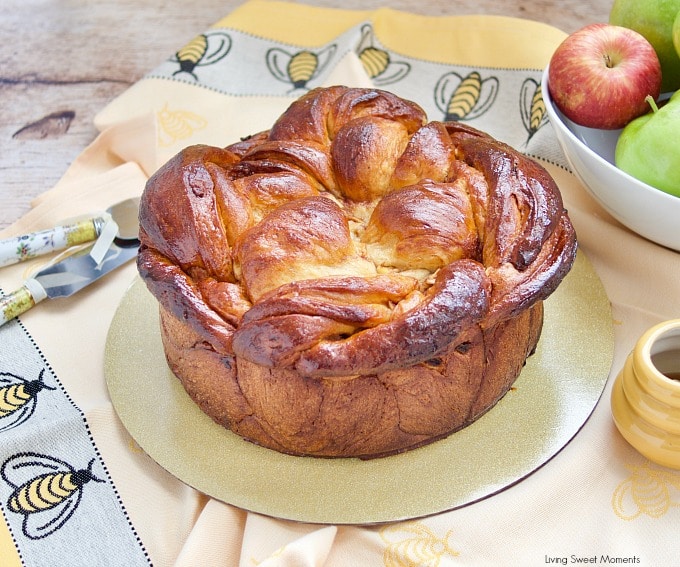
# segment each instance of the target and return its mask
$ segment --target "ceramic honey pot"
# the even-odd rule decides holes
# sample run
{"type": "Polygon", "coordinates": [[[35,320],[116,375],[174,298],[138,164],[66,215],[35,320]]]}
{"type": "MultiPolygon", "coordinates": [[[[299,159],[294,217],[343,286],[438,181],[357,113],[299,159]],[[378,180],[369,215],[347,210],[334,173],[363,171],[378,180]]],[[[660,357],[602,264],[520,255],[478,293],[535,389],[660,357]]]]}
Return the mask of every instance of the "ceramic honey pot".
{"type": "Polygon", "coordinates": [[[644,456],[658,464],[680,470],[680,318],[657,324],[646,331],[639,339],[626,361],[613,386],[611,398],[612,415],[616,426],[625,439],[644,456]]]}

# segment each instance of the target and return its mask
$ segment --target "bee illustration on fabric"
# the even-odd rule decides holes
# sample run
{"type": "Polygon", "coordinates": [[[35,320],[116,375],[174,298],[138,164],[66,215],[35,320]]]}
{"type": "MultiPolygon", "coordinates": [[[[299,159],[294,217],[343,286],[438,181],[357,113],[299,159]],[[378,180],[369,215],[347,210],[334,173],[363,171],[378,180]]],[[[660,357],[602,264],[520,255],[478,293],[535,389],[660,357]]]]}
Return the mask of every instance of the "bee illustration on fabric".
{"type": "Polygon", "coordinates": [[[6,503],[7,510],[23,516],[22,530],[25,536],[35,540],[45,538],[63,526],[73,515],[81,500],[84,486],[91,482],[105,483],[107,481],[97,478],[92,471],[94,459],[89,462],[87,468],[77,470],[66,462],[49,456],[28,452],[14,455],[5,462],[0,470],[0,477],[14,489],[6,503]]]}
{"type": "Polygon", "coordinates": [[[173,76],[183,73],[188,74],[198,82],[198,78],[195,72],[196,68],[214,64],[221,60],[229,53],[232,43],[231,37],[225,32],[216,31],[198,35],[192,40],[176,52],[173,59],[179,65],[179,69],[174,72],[173,76]]]}
{"type": "Polygon", "coordinates": [[[277,47],[269,49],[266,54],[266,63],[269,70],[276,79],[293,86],[292,90],[301,89],[307,89],[310,81],[318,77],[329,64],[337,49],[337,45],[333,44],[317,52],[306,50],[291,53],[277,47]]]}
{"type": "Polygon", "coordinates": [[[178,141],[186,139],[192,136],[195,131],[205,128],[209,122],[204,117],[187,110],[171,110],[166,102],[161,110],[157,111],[159,144],[164,147],[169,146],[178,141]]]}
{"type": "Polygon", "coordinates": [[[478,117],[488,110],[496,100],[499,84],[498,78],[493,76],[483,79],[478,71],[473,71],[464,77],[453,71],[442,76],[438,81],[435,87],[435,104],[444,114],[444,121],[456,121],[471,120],[478,117]]]}
{"type": "Polygon", "coordinates": [[[612,505],[615,512],[621,519],[632,520],[643,514],[653,518],[659,518],[666,514],[671,508],[680,506],[680,473],[672,472],[652,466],[649,462],[638,466],[632,464],[626,467],[632,472],[629,477],[618,485],[612,496],[612,505]]]}
{"type": "Polygon", "coordinates": [[[522,85],[520,92],[520,112],[523,124],[528,133],[527,144],[533,136],[548,120],[545,103],[542,96],[542,89],[540,83],[531,78],[526,78],[522,85]]]}
{"type": "Polygon", "coordinates": [[[392,61],[389,52],[374,46],[374,36],[372,26],[367,24],[362,27],[362,36],[356,52],[366,72],[371,80],[377,85],[384,85],[396,82],[405,77],[411,71],[411,64],[401,61],[392,61]]]}
{"type": "Polygon", "coordinates": [[[383,562],[386,567],[407,567],[413,565],[438,565],[450,558],[459,556],[459,552],[452,548],[449,542],[451,534],[450,530],[443,538],[438,537],[434,532],[423,523],[414,521],[405,523],[387,526],[380,531],[380,536],[386,546],[383,553],[383,562]]]}
{"type": "Polygon", "coordinates": [[[44,390],[56,390],[43,382],[44,368],[36,380],[27,380],[14,374],[4,372],[0,373],[0,432],[8,430],[19,425],[29,419],[35,410],[39,393],[44,390]]]}

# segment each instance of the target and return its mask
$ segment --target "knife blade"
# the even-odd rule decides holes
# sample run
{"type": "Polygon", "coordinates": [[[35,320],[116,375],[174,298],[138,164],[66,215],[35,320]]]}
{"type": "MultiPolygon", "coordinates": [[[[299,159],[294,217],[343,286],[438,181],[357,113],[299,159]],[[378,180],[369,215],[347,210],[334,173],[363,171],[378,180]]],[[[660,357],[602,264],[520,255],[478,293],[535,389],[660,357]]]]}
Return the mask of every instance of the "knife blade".
{"type": "Polygon", "coordinates": [[[127,262],[136,256],[139,248],[139,241],[119,243],[114,240],[99,263],[89,253],[93,247],[94,243],[59,261],[48,265],[26,280],[20,288],[9,294],[0,298],[0,326],[30,309],[42,300],[70,296],[127,262]]]}

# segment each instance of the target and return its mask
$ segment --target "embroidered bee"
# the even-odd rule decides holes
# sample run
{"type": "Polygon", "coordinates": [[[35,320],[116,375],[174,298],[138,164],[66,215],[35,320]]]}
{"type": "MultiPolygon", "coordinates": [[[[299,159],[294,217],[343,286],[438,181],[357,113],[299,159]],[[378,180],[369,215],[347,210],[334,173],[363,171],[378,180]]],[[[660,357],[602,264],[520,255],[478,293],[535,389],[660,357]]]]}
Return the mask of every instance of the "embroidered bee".
{"type": "Polygon", "coordinates": [[[92,470],[94,459],[89,462],[87,468],[77,470],[67,463],[50,456],[29,452],[14,455],[5,462],[0,470],[0,477],[14,489],[7,501],[6,510],[23,515],[22,529],[25,536],[35,540],[49,536],[64,525],[73,515],[81,500],[84,486],[90,482],[106,483],[93,474],[92,470]]]}
{"type": "Polygon", "coordinates": [[[292,54],[278,47],[269,49],[266,54],[266,63],[269,70],[276,79],[292,85],[294,89],[306,89],[309,82],[318,77],[329,64],[337,49],[337,45],[333,44],[317,52],[305,50],[292,54]]]}
{"type": "Polygon", "coordinates": [[[407,567],[413,565],[438,565],[452,558],[459,556],[459,552],[452,547],[449,542],[451,535],[451,530],[442,538],[438,537],[435,533],[422,522],[413,521],[401,524],[391,525],[380,530],[380,536],[384,543],[383,562],[386,567],[407,567]]]}
{"type": "Polygon", "coordinates": [[[616,514],[624,520],[632,520],[643,514],[652,518],[659,518],[668,512],[671,508],[680,506],[680,473],[672,472],[662,468],[653,466],[648,462],[641,465],[626,465],[631,472],[629,477],[618,485],[612,496],[612,505],[616,514]]]}
{"type": "Polygon", "coordinates": [[[11,373],[0,373],[0,432],[8,430],[19,425],[29,419],[35,410],[37,402],[37,396],[43,390],[56,390],[43,382],[44,368],[35,380],[27,380],[11,373]]]}
{"type": "Polygon", "coordinates": [[[545,104],[542,95],[542,89],[540,83],[531,78],[526,78],[522,85],[520,92],[520,112],[523,124],[529,135],[526,142],[528,143],[532,137],[548,120],[545,104]]]}
{"type": "Polygon", "coordinates": [[[198,78],[194,71],[198,67],[211,65],[223,59],[230,51],[232,42],[231,38],[227,33],[218,31],[199,35],[192,40],[175,53],[173,60],[179,64],[179,69],[174,72],[173,76],[183,73],[188,74],[198,82],[198,78]]]}
{"type": "Polygon", "coordinates": [[[473,71],[464,77],[453,71],[442,76],[438,81],[435,87],[435,104],[445,114],[444,121],[454,121],[471,120],[478,117],[488,110],[495,101],[497,95],[499,84],[498,78],[493,76],[483,79],[478,71],[473,71]]]}
{"type": "Polygon", "coordinates": [[[195,131],[206,127],[208,123],[206,119],[199,115],[186,110],[171,110],[166,102],[162,109],[157,112],[158,124],[158,134],[159,144],[164,147],[169,146],[178,141],[186,139],[192,136],[195,131]]]}
{"type": "Polygon", "coordinates": [[[410,72],[411,68],[410,64],[406,62],[398,62],[392,61],[390,55],[387,51],[374,46],[374,36],[372,26],[367,24],[362,27],[362,36],[356,52],[366,72],[371,80],[377,85],[384,85],[396,82],[402,79],[410,72]]]}

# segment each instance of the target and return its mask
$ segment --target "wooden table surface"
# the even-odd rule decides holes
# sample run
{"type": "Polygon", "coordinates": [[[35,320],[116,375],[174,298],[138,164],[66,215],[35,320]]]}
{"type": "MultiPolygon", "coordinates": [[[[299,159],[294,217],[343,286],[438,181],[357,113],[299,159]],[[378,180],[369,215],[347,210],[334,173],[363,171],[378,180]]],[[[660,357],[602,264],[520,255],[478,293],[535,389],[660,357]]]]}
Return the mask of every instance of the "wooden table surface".
{"type": "MultiPolygon", "coordinates": [[[[92,123],[95,114],[109,102],[191,39],[243,2],[239,0],[2,0],[0,7],[0,98],[2,102],[0,122],[0,230],[29,210],[31,199],[54,186],[75,157],[98,135],[92,123]]],[[[542,21],[569,33],[589,23],[607,21],[612,0],[392,0],[387,4],[394,9],[435,16],[470,14],[494,14],[542,21]]],[[[385,6],[384,0],[303,0],[304,4],[351,9],[371,9],[385,6]]]]}

